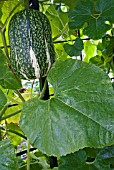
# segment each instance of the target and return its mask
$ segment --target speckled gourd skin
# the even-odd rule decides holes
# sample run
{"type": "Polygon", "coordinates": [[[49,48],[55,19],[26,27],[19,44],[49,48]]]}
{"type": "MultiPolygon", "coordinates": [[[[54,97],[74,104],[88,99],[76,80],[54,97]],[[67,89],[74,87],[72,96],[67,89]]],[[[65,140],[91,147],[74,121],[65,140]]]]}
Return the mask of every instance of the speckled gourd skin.
{"type": "Polygon", "coordinates": [[[13,16],[10,21],[9,26],[9,31],[10,51],[10,59],[11,65],[16,75],[23,79],[35,79],[37,78],[46,76],[52,64],[54,63],[55,59],[55,53],[52,38],[52,34],[50,24],[46,16],[42,13],[36,10],[30,9],[26,9],[21,11],[20,11],[13,16]],[[31,49],[34,54],[33,58],[31,58],[31,49]],[[35,65],[35,66],[32,65],[36,64],[35,65]],[[36,70],[37,74],[35,72],[36,70]]]}

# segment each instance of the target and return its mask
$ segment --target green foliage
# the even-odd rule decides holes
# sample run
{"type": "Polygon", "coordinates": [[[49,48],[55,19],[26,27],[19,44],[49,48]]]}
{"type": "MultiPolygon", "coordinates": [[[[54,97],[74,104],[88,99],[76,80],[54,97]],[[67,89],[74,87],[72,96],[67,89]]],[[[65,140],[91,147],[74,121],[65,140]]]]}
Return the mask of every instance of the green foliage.
{"type": "Polygon", "coordinates": [[[15,148],[11,145],[9,140],[3,140],[5,141],[0,141],[0,169],[3,170],[17,170],[16,163],[16,157],[14,149],[15,148]]]}
{"type": "Polygon", "coordinates": [[[69,16],[71,21],[69,24],[71,28],[75,29],[76,28],[80,28],[86,23],[84,30],[84,34],[88,36],[93,39],[98,39],[102,38],[111,27],[111,25],[110,24],[106,24],[106,21],[112,21],[114,18],[114,12],[113,14],[114,6],[114,2],[113,0],[105,1],[104,3],[104,0],[98,0],[94,1],[90,0],[79,0],[76,5],[76,6],[71,12],[69,16]]]}
{"type": "Polygon", "coordinates": [[[18,134],[11,133],[12,131],[10,130],[12,130],[21,134],[24,135],[20,128],[19,127],[19,126],[13,123],[9,123],[9,125],[8,123],[6,127],[7,129],[7,134],[8,138],[12,141],[12,145],[17,146],[21,143],[22,139],[22,137],[17,135],[18,134]]]}
{"type": "MultiPolygon", "coordinates": [[[[24,0],[8,0],[4,1],[0,1],[0,71],[0,116],[1,120],[0,125],[0,170],[27,170],[30,162],[30,170],[50,170],[49,156],[57,156],[58,162],[58,167],[54,167],[53,170],[114,170],[114,81],[113,83],[114,70],[114,1],[110,0],[106,1],[102,0],[52,0],[39,0],[40,5],[40,9],[48,18],[50,22],[52,30],[52,34],[57,60],[49,72],[47,79],[49,81],[50,99],[46,101],[40,100],[43,93],[39,94],[39,83],[37,79],[37,84],[35,87],[35,81],[25,82],[26,86],[21,87],[21,80],[16,77],[10,68],[10,64],[9,60],[10,56],[10,52],[8,36],[8,25],[11,18],[15,13],[25,8],[24,4],[24,0]],[[30,140],[31,146],[37,148],[36,150],[29,152],[29,145],[22,143],[23,139],[29,141],[30,140]],[[20,146],[21,150],[28,149],[27,154],[19,151],[20,146]],[[83,61],[76,60],[79,56],[83,61]],[[112,78],[110,81],[109,74],[112,78]]],[[[23,55],[25,54],[26,50],[23,46],[23,55]]],[[[31,20],[31,25],[33,25],[33,20],[31,20]]],[[[24,43],[28,43],[27,38],[24,43]]],[[[29,29],[26,25],[25,29],[29,29]]],[[[22,21],[25,26],[26,24],[22,21]]]]}
{"type": "Polygon", "coordinates": [[[3,88],[17,90],[15,89],[21,88],[21,83],[19,79],[15,77],[15,76],[12,72],[8,67],[6,62],[6,58],[4,54],[0,48],[0,84],[3,88]]]}
{"type": "Polygon", "coordinates": [[[50,155],[62,156],[80,149],[86,146],[91,147],[100,147],[109,144],[113,144],[114,137],[113,130],[113,121],[114,117],[112,113],[114,104],[113,95],[114,93],[109,79],[105,73],[98,68],[92,65],[81,62],[76,60],[69,59],[65,61],[60,61],[56,62],[54,66],[51,70],[48,76],[48,79],[54,89],[54,98],[47,101],[41,101],[36,98],[32,99],[25,103],[22,113],[21,117],[20,126],[24,132],[30,140],[34,147],[38,148],[43,152],[50,155]],[[100,135],[99,137],[98,132],[100,135]]]}
{"type": "Polygon", "coordinates": [[[50,21],[53,34],[52,37],[53,35],[53,39],[56,39],[60,37],[61,35],[66,36],[67,36],[68,32],[68,13],[66,12],[62,12],[61,8],[56,9],[56,6],[52,5],[53,6],[50,6],[46,12],[46,14],[50,21]]]}
{"type": "Polygon", "coordinates": [[[94,55],[96,51],[96,47],[94,43],[93,45],[93,43],[89,41],[85,41],[84,46],[84,50],[85,56],[84,60],[85,62],[89,62],[89,61],[94,55]]]}
{"type": "Polygon", "coordinates": [[[0,88],[0,111],[2,109],[5,104],[6,104],[7,100],[4,94],[0,88]]]}
{"type": "MultiPolygon", "coordinates": [[[[30,166],[31,170],[37,170],[35,169],[39,170],[42,170],[42,167],[37,163],[32,163],[30,166]]],[[[26,170],[26,164],[20,168],[18,169],[21,170],[26,170]]]]}
{"type": "Polygon", "coordinates": [[[64,45],[64,48],[66,52],[69,56],[80,56],[83,48],[83,41],[79,38],[78,37],[73,45],[71,45],[67,43],[64,45]]]}
{"type": "Polygon", "coordinates": [[[64,162],[59,166],[58,170],[71,170],[69,169],[76,170],[89,170],[87,169],[92,170],[114,170],[114,168],[111,167],[111,163],[112,165],[114,161],[113,151],[114,153],[114,146],[110,147],[106,147],[99,151],[97,156],[93,159],[93,162],[92,159],[89,163],[88,160],[86,151],[82,150],[79,151],[74,153],[75,154],[71,154],[64,157],[61,157],[61,161],[64,162]]]}

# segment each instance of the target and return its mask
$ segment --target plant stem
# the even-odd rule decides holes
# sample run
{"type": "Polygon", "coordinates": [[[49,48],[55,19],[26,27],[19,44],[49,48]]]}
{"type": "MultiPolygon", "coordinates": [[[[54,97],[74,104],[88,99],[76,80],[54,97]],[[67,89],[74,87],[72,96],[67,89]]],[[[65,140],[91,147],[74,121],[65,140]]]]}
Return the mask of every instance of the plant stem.
{"type": "Polygon", "coordinates": [[[66,24],[60,34],[59,34],[53,38],[53,42],[54,41],[58,38],[65,32],[68,25],[69,24],[66,24]]]}
{"type": "Polygon", "coordinates": [[[6,119],[16,115],[20,113],[22,111],[20,110],[17,111],[12,113],[8,115],[1,118],[1,122],[3,120],[7,120],[6,119]]]}
{"type": "Polygon", "coordinates": [[[21,94],[18,90],[15,90],[15,92],[19,97],[22,101],[23,102],[25,102],[25,100],[21,94]]]}
{"type": "Polygon", "coordinates": [[[18,161],[17,157],[16,160],[16,170],[19,170],[18,161]]]}
{"type": "Polygon", "coordinates": [[[27,170],[30,170],[30,142],[28,138],[27,141],[27,170]]]}
{"type": "Polygon", "coordinates": [[[4,48],[7,59],[7,62],[10,63],[8,51],[6,40],[5,35],[5,31],[4,31],[0,33],[2,34],[1,35],[4,48]]]}
{"type": "Polygon", "coordinates": [[[42,100],[44,97],[47,86],[47,80],[45,79],[44,85],[39,98],[42,100]]]}
{"type": "MultiPolygon", "coordinates": [[[[63,40],[57,41],[52,42],[55,43],[53,44],[62,43],[69,42],[76,41],[76,39],[72,39],[74,40],[65,40],[61,41],[63,40]]],[[[90,40],[90,38],[84,38],[81,40],[90,40]]],[[[5,48],[3,47],[5,46],[0,46],[1,49],[5,48]]],[[[7,48],[10,48],[10,45],[8,45],[7,48]]]]}
{"type": "Polygon", "coordinates": [[[20,133],[16,131],[9,129],[8,129],[5,131],[13,133],[27,140],[27,137],[20,133]]]}
{"type": "Polygon", "coordinates": [[[3,108],[0,112],[0,122],[2,119],[2,117],[6,110],[7,110],[8,106],[10,103],[9,102],[5,104],[3,108]]]}

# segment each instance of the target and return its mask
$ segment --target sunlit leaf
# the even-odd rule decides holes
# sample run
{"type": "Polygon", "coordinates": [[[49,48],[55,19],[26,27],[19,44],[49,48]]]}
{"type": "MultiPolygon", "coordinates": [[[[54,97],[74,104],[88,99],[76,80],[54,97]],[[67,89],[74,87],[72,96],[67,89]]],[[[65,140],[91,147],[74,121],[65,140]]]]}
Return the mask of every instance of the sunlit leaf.
{"type": "MultiPolygon", "coordinates": [[[[7,116],[12,113],[16,112],[16,111],[21,109],[21,105],[16,105],[18,106],[9,107],[6,111],[4,115],[5,116],[7,116]]],[[[17,123],[18,125],[20,118],[20,113],[19,113],[14,116],[7,118],[7,123],[12,123],[10,122],[17,123]]]]}
{"type": "Polygon", "coordinates": [[[96,46],[89,41],[86,41],[84,44],[84,50],[85,56],[84,61],[89,62],[90,59],[95,56],[96,48],[96,46]]]}
{"type": "Polygon", "coordinates": [[[68,56],[63,47],[64,43],[57,43],[53,46],[55,46],[56,55],[56,59],[57,58],[60,60],[65,60],[67,57],[68,56]]]}
{"type": "Polygon", "coordinates": [[[46,14],[49,19],[51,25],[52,31],[53,34],[52,35],[54,39],[56,36],[59,37],[62,35],[66,36],[68,32],[68,24],[67,26],[68,22],[68,13],[64,12],[62,12],[59,8],[57,11],[56,6],[52,5],[51,5],[46,12],[46,14]]]}
{"type": "Polygon", "coordinates": [[[67,154],[78,150],[85,147],[100,147],[112,144],[114,141],[114,97],[114,92],[110,81],[107,75],[100,69],[93,65],[83,62],[76,60],[69,59],[64,61],[57,61],[51,70],[48,76],[48,79],[54,89],[54,97],[47,101],[43,101],[38,99],[39,98],[34,98],[25,103],[22,113],[20,123],[21,128],[30,140],[32,144],[44,153],[51,155],[55,155],[59,156],[67,154]]]}
{"type": "MultiPolygon", "coordinates": [[[[7,131],[7,135],[8,137],[11,141],[11,142],[14,146],[18,146],[22,140],[22,137],[19,136],[9,131],[7,131]]],[[[8,130],[12,130],[21,134],[24,135],[20,128],[19,127],[19,126],[13,123],[9,123],[8,125],[7,123],[7,128],[8,130]]]]}
{"type": "MultiPolygon", "coordinates": [[[[0,5],[1,9],[0,7],[1,15],[1,22],[4,23],[8,17],[8,22],[11,16],[9,16],[10,13],[19,2],[19,0],[1,0],[3,1],[0,0],[0,3],[1,7],[0,5]]],[[[13,12],[13,14],[22,9],[23,9],[24,3],[23,2],[25,1],[21,2],[21,3],[13,12]]],[[[7,23],[5,35],[7,43],[8,43],[8,23],[7,23]]],[[[3,42],[1,36],[0,37],[0,45],[3,46],[3,42]]]]}

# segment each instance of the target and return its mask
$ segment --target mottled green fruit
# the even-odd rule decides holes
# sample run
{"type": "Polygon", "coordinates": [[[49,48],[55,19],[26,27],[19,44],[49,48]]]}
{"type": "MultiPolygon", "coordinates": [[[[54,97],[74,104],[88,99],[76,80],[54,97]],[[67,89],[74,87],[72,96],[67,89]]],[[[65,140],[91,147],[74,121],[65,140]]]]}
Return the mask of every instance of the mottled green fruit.
{"type": "Polygon", "coordinates": [[[16,75],[23,79],[35,79],[46,76],[48,72],[55,60],[55,53],[52,38],[52,34],[50,25],[49,21],[46,16],[42,13],[36,10],[30,9],[26,9],[24,10],[17,12],[19,13],[14,14],[10,21],[9,26],[9,39],[11,48],[10,51],[10,59],[11,65],[16,75]]]}

